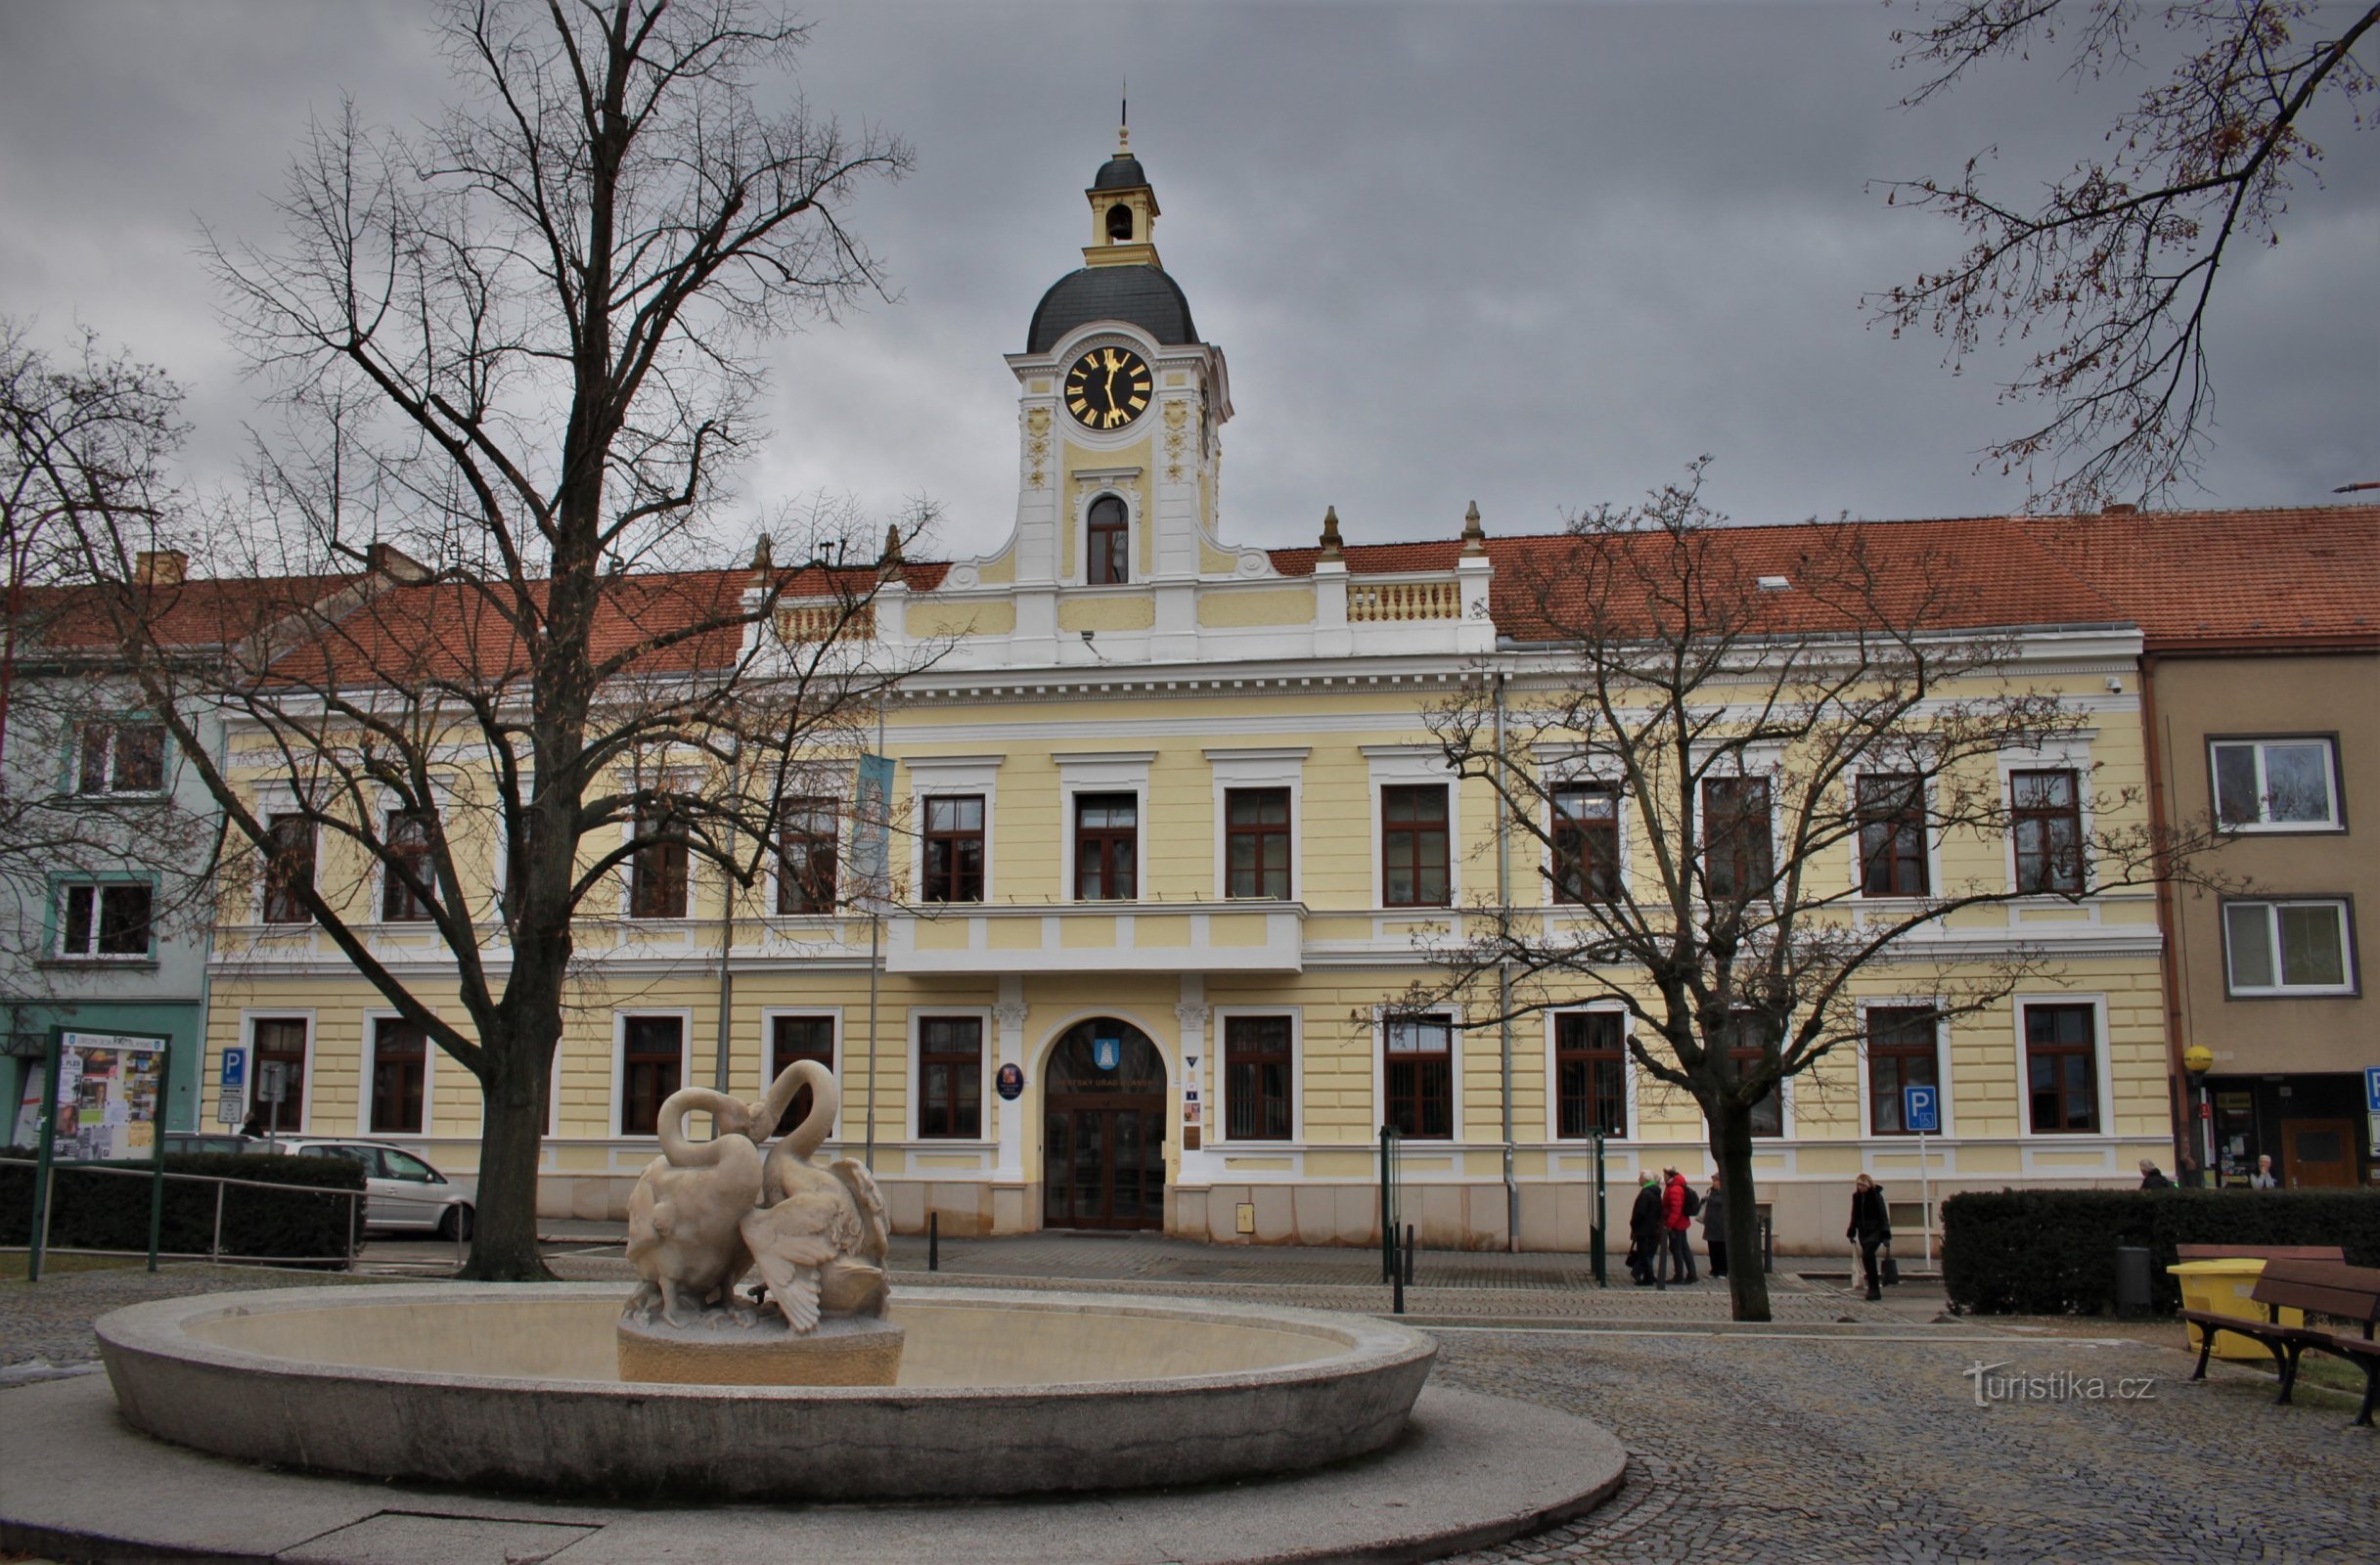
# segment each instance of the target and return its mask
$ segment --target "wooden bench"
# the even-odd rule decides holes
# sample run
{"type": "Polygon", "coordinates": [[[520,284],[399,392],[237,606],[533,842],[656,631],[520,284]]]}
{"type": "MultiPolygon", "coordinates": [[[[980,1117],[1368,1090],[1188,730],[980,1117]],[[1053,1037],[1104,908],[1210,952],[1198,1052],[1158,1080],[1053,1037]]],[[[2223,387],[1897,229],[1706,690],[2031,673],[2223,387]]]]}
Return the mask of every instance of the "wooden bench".
{"type": "Polygon", "coordinates": [[[2280,1381],[2278,1403],[2289,1403],[2302,1354],[2310,1349],[2343,1358],[2362,1368],[2367,1382],[2356,1424],[2371,1425],[2376,1400],[2380,1400],[2380,1341],[2374,1341],[2374,1323],[2380,1320],[2380,1268],[2363,1268],[2317,1260],[2285,1258],[2268,1260],[2250,1296],[2268,1309],[2265,1322],[2206,1312],[2182,1311],[2180,1319],[2201,1328],[2202,1350],[2192,1380],[2204,1378],[2217,1332],[2228,1331],[2258,1342],[2273,1355],[2280,1381]],[[2277,1318],[2284,1307],[2360,1323],[2360,1336],[2311,1326],[2286,1326],[2277,1318]]]}
{"type": "Polygon", "coordinates": [[[2317,1261],[2343,1265],[2346,1261],[2343,1248],[2336,1246],[2275,1246],[2202,1244],[2181,1244],[2177,1246],[2177,1259],[2180,1262],[2234,1258],[2317,1261]]]}

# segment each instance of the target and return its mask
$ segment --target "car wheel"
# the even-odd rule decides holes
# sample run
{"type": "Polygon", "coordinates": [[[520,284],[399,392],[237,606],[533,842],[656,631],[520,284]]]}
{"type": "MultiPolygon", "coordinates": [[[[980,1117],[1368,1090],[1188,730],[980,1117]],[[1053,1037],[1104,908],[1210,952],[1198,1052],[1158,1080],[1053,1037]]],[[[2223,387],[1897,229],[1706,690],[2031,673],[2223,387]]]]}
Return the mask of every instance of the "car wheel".
{"type": "Polygon", "coordinates": [[[437,1230],[440,1237],[449,1241],[468,1240],[472,1237],[473,1214],[472,1207],[460,1205],[448,1207],[441,1219],[437,1230]]]}

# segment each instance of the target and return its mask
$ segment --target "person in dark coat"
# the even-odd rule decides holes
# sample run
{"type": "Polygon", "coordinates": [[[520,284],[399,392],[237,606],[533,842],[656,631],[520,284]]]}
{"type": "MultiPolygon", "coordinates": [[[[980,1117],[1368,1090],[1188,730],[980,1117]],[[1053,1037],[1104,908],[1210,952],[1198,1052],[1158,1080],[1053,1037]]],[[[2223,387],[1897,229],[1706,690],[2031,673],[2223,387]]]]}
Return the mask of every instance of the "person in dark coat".
{"type": "Polygon", "coordinates": [[[1713,1172],[1700,1214],[1705,1243],[1709,1258],[1709,1274],[1716,1279],[1728,1276],[1728,1250],[1725,1197],[1721,1174],[1713,1172]]]}
{"type": "Polygon", "coordinates": [[[1868,1175],[1863,1172],[1856,1180],[1846,1238],[1856,1240],[1859,1247],[1869,1301],[1880,1301],[1882,1297],[1878,1251],[1890,1243],[1889,1212],[1882,1187],[1868,1175]]]}
{"type": "Polygon", "coordinates": [[[2172,1181],[2149,1159],[2139,1159],[2138,1167],[2142,1176],[2140,1188],[2144,1190],[2172,1188],[2172,1181]]]}
{"type": "Polygon", "coordinates": [[[1662,1191],[1657,1176],[1648,1171],[1644,1176],[1630,1216],[1631,1244],[1628,1263],[1635,1284],[1639,1286],[1658,1283],[1658,1262],[1665,1244],[1662,1191]]]}

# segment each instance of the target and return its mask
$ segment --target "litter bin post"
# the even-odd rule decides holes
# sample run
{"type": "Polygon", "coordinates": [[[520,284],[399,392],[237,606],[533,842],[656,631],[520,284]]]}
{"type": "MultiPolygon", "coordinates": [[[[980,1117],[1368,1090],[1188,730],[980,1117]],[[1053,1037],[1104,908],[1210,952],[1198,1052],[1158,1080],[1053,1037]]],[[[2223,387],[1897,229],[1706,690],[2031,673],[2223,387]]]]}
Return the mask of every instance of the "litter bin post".
{"type": "Polygon", "coordinates": [[[2128,1317],[2147,1314],[2152,1309],[2152,1253],[2146,1246],[2119,1244],[2114,1252],[2115,1279],[2114,1299],[2118,1315],[2128,1317]]]}

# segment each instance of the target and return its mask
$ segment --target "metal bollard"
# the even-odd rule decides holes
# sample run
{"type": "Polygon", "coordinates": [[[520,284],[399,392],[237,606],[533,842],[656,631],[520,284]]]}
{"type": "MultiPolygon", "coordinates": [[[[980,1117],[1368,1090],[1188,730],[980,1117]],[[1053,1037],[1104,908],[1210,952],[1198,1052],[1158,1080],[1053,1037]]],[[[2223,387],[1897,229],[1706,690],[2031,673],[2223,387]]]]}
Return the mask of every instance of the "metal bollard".
{"type": "Polygon", "coordinates": [[[1400,1241],[1393,1228],[1390,1231],[1392,1292],[1392,1313],[1400,1316],[1405,1313],[1405,1282],[1407,1268],[1404,1257],[1395,1254],[1400,1241]]]}
{"type": "Polygon", "coordinates": [[[929,1248],[928,1253],[928,1272],[938,1272],[938,1212],[929,1213],[928,1228],[929,1248]]]}
{"type": "Polygon", "coordinates": [[[1411,1224],[1405,1227],[1404,1284],[1410,1286],[1414,1285],[1416,1247],[1415,1229],[1411,1224]]]}

